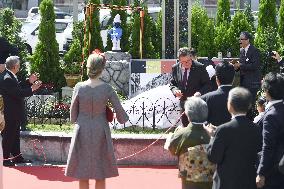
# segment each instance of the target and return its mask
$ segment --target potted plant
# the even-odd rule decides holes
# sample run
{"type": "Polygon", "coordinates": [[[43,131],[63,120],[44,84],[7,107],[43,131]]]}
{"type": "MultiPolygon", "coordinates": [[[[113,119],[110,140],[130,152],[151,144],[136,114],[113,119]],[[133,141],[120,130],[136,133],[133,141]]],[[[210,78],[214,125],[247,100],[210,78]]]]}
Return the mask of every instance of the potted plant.
{"type": "Polygon", "coordinates": [[[72,87],[74,87],[77,82],[81,79],[81,73],[82,75],[81,69],[82,55],[82,48],[79,40],[78,39],[74,39],[74,41],[73,41],[70,49],[64,56],[64,62],[62,68],[63,66],[64,71],[64,75],[66,80],[67,86],[72,87]]]}
{"type": "Polygon", "coordinates": [[[64,76],[66,80],[67,86],[73,88],[76,84],[79,80],[80,82],[81,76],[81,64],[77,62],[74,62],[70,63],[65,63],[63,67],[64,71],[64,76]]]}

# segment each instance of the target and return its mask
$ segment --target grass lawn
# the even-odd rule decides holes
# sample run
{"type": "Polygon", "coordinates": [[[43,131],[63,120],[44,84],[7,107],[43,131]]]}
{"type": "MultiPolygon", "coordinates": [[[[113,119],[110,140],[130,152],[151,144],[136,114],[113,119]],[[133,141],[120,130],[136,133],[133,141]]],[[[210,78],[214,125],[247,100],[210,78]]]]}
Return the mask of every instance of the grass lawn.
{"type": "MultiPolygon", "coordinates": [[[[58,125],[50,124],[36,125],[32,124],[28,124],[27,126],[27,130],[30,131],[34,131],[53,132],[62,132],[71,133],[73,130],[73,125],[71,124],[58,125]]],[[[133,127],[129,127],[122,129],[112,129],[111,132],[115,134],[161,134],[165,132],[167,130],[165,129],[157,129],[153,130],[152,128],[144,128],[136,126],[131,126],[133,127]]]]}

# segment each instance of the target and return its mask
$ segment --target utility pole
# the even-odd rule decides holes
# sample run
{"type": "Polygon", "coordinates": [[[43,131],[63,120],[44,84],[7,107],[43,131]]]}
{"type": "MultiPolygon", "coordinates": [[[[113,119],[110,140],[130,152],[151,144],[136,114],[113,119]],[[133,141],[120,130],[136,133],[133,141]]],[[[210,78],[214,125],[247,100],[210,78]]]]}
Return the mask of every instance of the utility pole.
{"type": "Polygon", "coordinates": [[[77,22],[78,20],[78,0],[73,0],[73,22],[77,22]]]}

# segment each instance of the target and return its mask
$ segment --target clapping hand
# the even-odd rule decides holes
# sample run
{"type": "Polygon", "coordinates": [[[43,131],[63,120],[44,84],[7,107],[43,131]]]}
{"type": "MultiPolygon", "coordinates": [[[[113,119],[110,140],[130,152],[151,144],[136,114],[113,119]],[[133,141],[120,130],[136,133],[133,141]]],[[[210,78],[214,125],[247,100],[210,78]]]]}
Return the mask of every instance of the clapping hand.
{"type": "Polygon", "coordinates": [[[38,80],[36,81],[35,81],[31,87],[33,92],[34,91],[35,91],[39,89],[42,84],[42,81],[38,80]]]}
{"type": "Polygon", "coordinates": [[[29,78],[29,82],[32,84],[34,84],[36,80],[37,81],[39,78],[39,74],[38,73],[34,73],[32,74],[31,74],[29,78]]]}

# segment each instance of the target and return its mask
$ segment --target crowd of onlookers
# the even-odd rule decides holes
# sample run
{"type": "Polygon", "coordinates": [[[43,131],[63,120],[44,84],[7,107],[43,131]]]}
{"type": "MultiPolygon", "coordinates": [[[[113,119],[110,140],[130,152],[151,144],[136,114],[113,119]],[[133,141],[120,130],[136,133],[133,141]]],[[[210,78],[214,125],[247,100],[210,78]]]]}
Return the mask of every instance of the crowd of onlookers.
{"type": "MultiPolygon", "coordinates": [[[[279,189],[284,188],[284,105],[284,75],[279,73],[268,73],[264,78],[260,77],[260,57],[258,49],[249,43],[251,37],[248,32],[241,32],[240,37],[240,61],[228,62],[223,61],[215,66],[215,77],[218,88],[213,91],[205,67],[194,59],[195,53],[194,49],[184,48],[179,49],[179,63],[173,66],[173,78],[171,82],[171,89],[174,95],[179,98],[182,111],[182,125],[176,128],[174,133],[169,135],[166,146],[172,154],[178,156],[179,164],[179,175],[181,179],[183,189],[253,189],[257,188],[272,189],[279,189]],[[235,73],[239,73],[239,86],[232,86],[236,77],[235,73]],[[254,114],[256,109],[258,113],[254,114]]],[[[274,52],[273,56],[282,67],[284,63],[278,53],[274,52]]]]}

